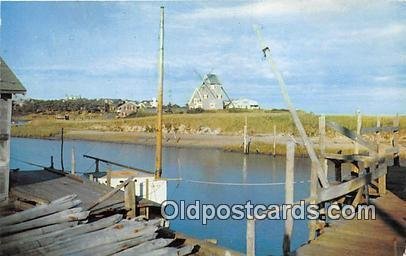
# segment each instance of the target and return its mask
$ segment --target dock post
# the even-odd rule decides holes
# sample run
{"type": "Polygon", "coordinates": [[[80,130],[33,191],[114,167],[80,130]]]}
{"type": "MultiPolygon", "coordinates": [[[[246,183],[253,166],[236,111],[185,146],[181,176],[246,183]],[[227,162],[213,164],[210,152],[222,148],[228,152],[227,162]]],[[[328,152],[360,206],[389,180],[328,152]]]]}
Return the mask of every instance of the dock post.
{"type": "Polygon", "coordinates": [[[343,181],[342,180],[342,167],[341,169],[342,164],[341,161],[337,160],[333,163],[335,164],[335,180],[339,182],[343,181]]]}
{"type": "Polygon", "coordinates": [[[398,127],[397,131],[394,131],[392,135],[392,143],[391,143],[393,148],[397,149],[397,151],[398,152],[394,153],[393,165],[399,167],[400,165],[400,160],[398,144],[400,129],[400,122],[398,113],[397,113],[393,121],[393,126],[398,127]]]}
{"type": "Polygon", "coordinates": [[[132,180],[128,182],[128,183],[125,187],[124,199],[125,207],[128,210],[127,215],[128,218],[134,218],[136,215],[136,203],[135,188],[135,184],[134,180],[132,180]]]}
{"type": "Polygon", "coordinates": [[[111,171],[112,173],[111,167],[112,166],[108,165],[107,175],[106,179],[106,183],[108,187],[111,187],[111,171]]]}
{"type": "Polygon", "coordinates": [[[327,160],[324,156],[326,152],[325,151],[326,146],[325,145],[326,132],[325,125],[325,116],[323,115],[322,114],[319,118],[319,147],[321,158],[321,163],[325,171],[326,178],[328,175],[328,164],[327,160]]]}
{"type": "MultiPolygon", "coordinates": [[[[286,146],[287,146],[286,155],[286,165],[285,176],[286,174],[285,183],[285,205],[293,205],[294,187],[294,165],[295,145],[293,141],[289,141],[286,146]]],[[[283,246],[283,251],[284,255],[289,255],[290,251],[291,238],[293,226],[293,221],[292,212],[291,210],[287,212],[285,223],[284,235],[283,246]]]]}
{"type": "Polygon", "coordinates": [[[273,128],[273,155],[275,158],[276,154],[276,125],[274,125],[273,128]]]}
{"type": "Polygon", "coordinates": [[[246,255],[249,256],[255,256],[255,218],[252,216],[247,216],[247,221],[246,240],[246,248],[247,250],[246,255]]]}
{"type": "Polygon", "coordinates": [[[243,150],[244,154],[248,154],[249,153],[248,144],[249,146],[248,142],[248,138],[247,129],[248,129],[247,124],[247,116],[245,116],[245,123],[243,133],[243,150]]]}
{"type": "MultiPolygon", "coordinates": [[[[359,137],[361,135],[362,121],[362,116],[360,110],[357,110],[356,114],[357,120],[356,133],[359,137]]],[[[359,153],[359,143],[355,141],[354,144],[354,155],[358,155],[359,153]]],[[[353,165],[352,166],[352,170],[355,172],[360,173],[360,169],[353,165]]]]}
{"type": "Polygon", "coordinates": [[[61,128],[61,141],[60,154],[61,168],[63,172],[64,170],[64,163],[63,156],[64,152],[63,154],[64,150],[64,128],[61,128]]]}
{"type": "MultiPolygon", "coordinates": [[[[309,203],[312,204],[316,204],[318,185],[318,181],[317,172],[318,166],[317,168],[317,163],[312,161],[311,164],[310,193],[310,199],[309,203]]],[[[317,225],[316,220],[310,220],[309,223],[309,236],[308,240],[311,241],[315,239],[316,237],[317,225]]],[[[341,163],[340,165],[340,176],[341,174],[341,163]]]]}
{"type": "Polygon", "coordinates": [[[73,145],[71,155],[71,174],[75,174],[76,172],[76,161],[75,152],[75,148],[73,145]]]}
{"type": "Polygon", "coordinates": [[[54,159],[52,155],[51,157],[51,161],[50,168],[53,169],[54,169],[54,159]]]}
{"type": "MultiPolygon", "coordinates": [[[[145,191],[146,189],[145,197],[148,201],[150,197],[149,194],[149,179],[146,179],[145,183],[146,181],[145,191]]],[[[145,214],[148,220],[149,218],[149,208],[148,205],[145,209],[145,214]]]]}

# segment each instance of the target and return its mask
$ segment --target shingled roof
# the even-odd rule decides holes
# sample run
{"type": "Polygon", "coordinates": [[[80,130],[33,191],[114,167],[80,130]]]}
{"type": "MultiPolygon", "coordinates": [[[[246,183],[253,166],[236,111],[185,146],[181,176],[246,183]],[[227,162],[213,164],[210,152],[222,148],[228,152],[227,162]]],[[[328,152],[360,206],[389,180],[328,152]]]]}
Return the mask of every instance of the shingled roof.
{"type": "Polygon", "coordinates": [[[23,94],[27,91],[19,80],[7,65],[1,57],[0,58],[0,93],[3,94],[23,94]]]}

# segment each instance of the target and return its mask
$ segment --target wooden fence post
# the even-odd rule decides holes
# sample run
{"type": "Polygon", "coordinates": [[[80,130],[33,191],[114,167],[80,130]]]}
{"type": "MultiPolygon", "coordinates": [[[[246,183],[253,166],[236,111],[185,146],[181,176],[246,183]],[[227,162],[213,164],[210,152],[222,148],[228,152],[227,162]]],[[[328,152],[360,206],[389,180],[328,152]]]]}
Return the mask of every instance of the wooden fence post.
{"type": "Polygon", "coordinates": [[[246,255],[249,256],[255,256],[255,218],[252,216],[247,216],[247,220],[246,239],[246,248],[247,250],[246,255]]]}
{"type": "MultiPolygon", "coordinates": [[[[294,195],[294,164],[295,146],[294,142],[290,141],[287,144],[286,156],[285,185],[285,205],[293,205],[294,195]]],[[[284,237],[283,244],[283,251],[284,255],[289,255],[290,251],[291,238],[293,226],[293,221],[292,212],[291,210],[287,212],[285,223],[284,237]]]]}
{"type": "Polygon", "coordinates": [[[327,160],[324,156],[326,152],[325,151],[326,146],[325,145],[326,136],[325,123],[325,116],[323,115],[322,114],[319,118],[319,147],[321,158],[321,163],[325,170],[325,175],[328,176],[328,165],[327,160]]]}
{"type": "Polygon", "coordinates": [[[275,158],[276,154],[276,125],[274,125],[273,128],[273,155],[275,158]]]}
{"type": "MultiPolygon", "coordinates": [[[[398,127],[397,131],[393,132],[392,137],[392,147],[397,148],[398,148],[399,144],[398,144],[400,129],[400,122],[398,113],[397,113],[393,121],[393,126],[398,127]]],[[[399,167],[400,165],[400,163],[399,148],[396,153],[394,153],[393,165],[399,167]]]]}
{"type": "MultiPolygon", "coordinates": [[[[317,171],[318,167],[316,163],[312,161],[311,166],[311,176],[310,181],[311,179],[310,188],[310,199],[309,203],[311,204],[315,204],[316,202],[318,186],[318,180],[317,171]]],[[[309,241],[313,240],[316,238],[316,234],[317,226],[316,220],[310,220],[309,223],[309,241]]]]}
{"type": "Polygon", "coordinates": [[[128,211],[127,213],[127,217],[132,218],[134,218],[136,215],[136,205],[135,186],[135,182],[132,180],[128,182],[128,183],[125,187],[124,199],[125,207],[128,211]]]}

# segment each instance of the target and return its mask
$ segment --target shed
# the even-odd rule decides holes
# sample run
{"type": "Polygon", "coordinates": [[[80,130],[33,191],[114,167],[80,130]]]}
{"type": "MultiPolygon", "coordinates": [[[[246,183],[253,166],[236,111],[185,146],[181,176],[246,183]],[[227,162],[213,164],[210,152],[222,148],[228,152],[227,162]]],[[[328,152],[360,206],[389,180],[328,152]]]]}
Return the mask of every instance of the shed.
{"type": "Polygon", "coordinates": [[[9,172],[10,150],[10,135],[11,123],[12,101],[12,96],[16,94],[25,94],[26,90],[22,84],[16,76],[7,65],[0,56],[0,202],[8,199],[9,183],[9,172]]]}

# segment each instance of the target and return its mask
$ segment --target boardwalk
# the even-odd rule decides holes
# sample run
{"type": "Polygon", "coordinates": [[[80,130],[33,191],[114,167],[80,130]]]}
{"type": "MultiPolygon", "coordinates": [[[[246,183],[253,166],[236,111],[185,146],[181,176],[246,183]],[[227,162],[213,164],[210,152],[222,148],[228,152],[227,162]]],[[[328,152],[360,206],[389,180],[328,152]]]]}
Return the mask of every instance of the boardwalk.
{"type": "Polygon", "coordinates": [[[324,233],[311,243],[300,248],[296,251],[296,255],[318,255],[321,253],[325,255],[401,255],[405,252],[406,229],[406,202],[398,197],[404,195],[404,191],[406,187],[406,168],[389,168],[388,177],[388,188],[395,192],[393,193],[388,191],[384,196],[371,201],[376,207],[376,220],[345,220],[333,222],[329,228],[326,228],[324,233]]]}

